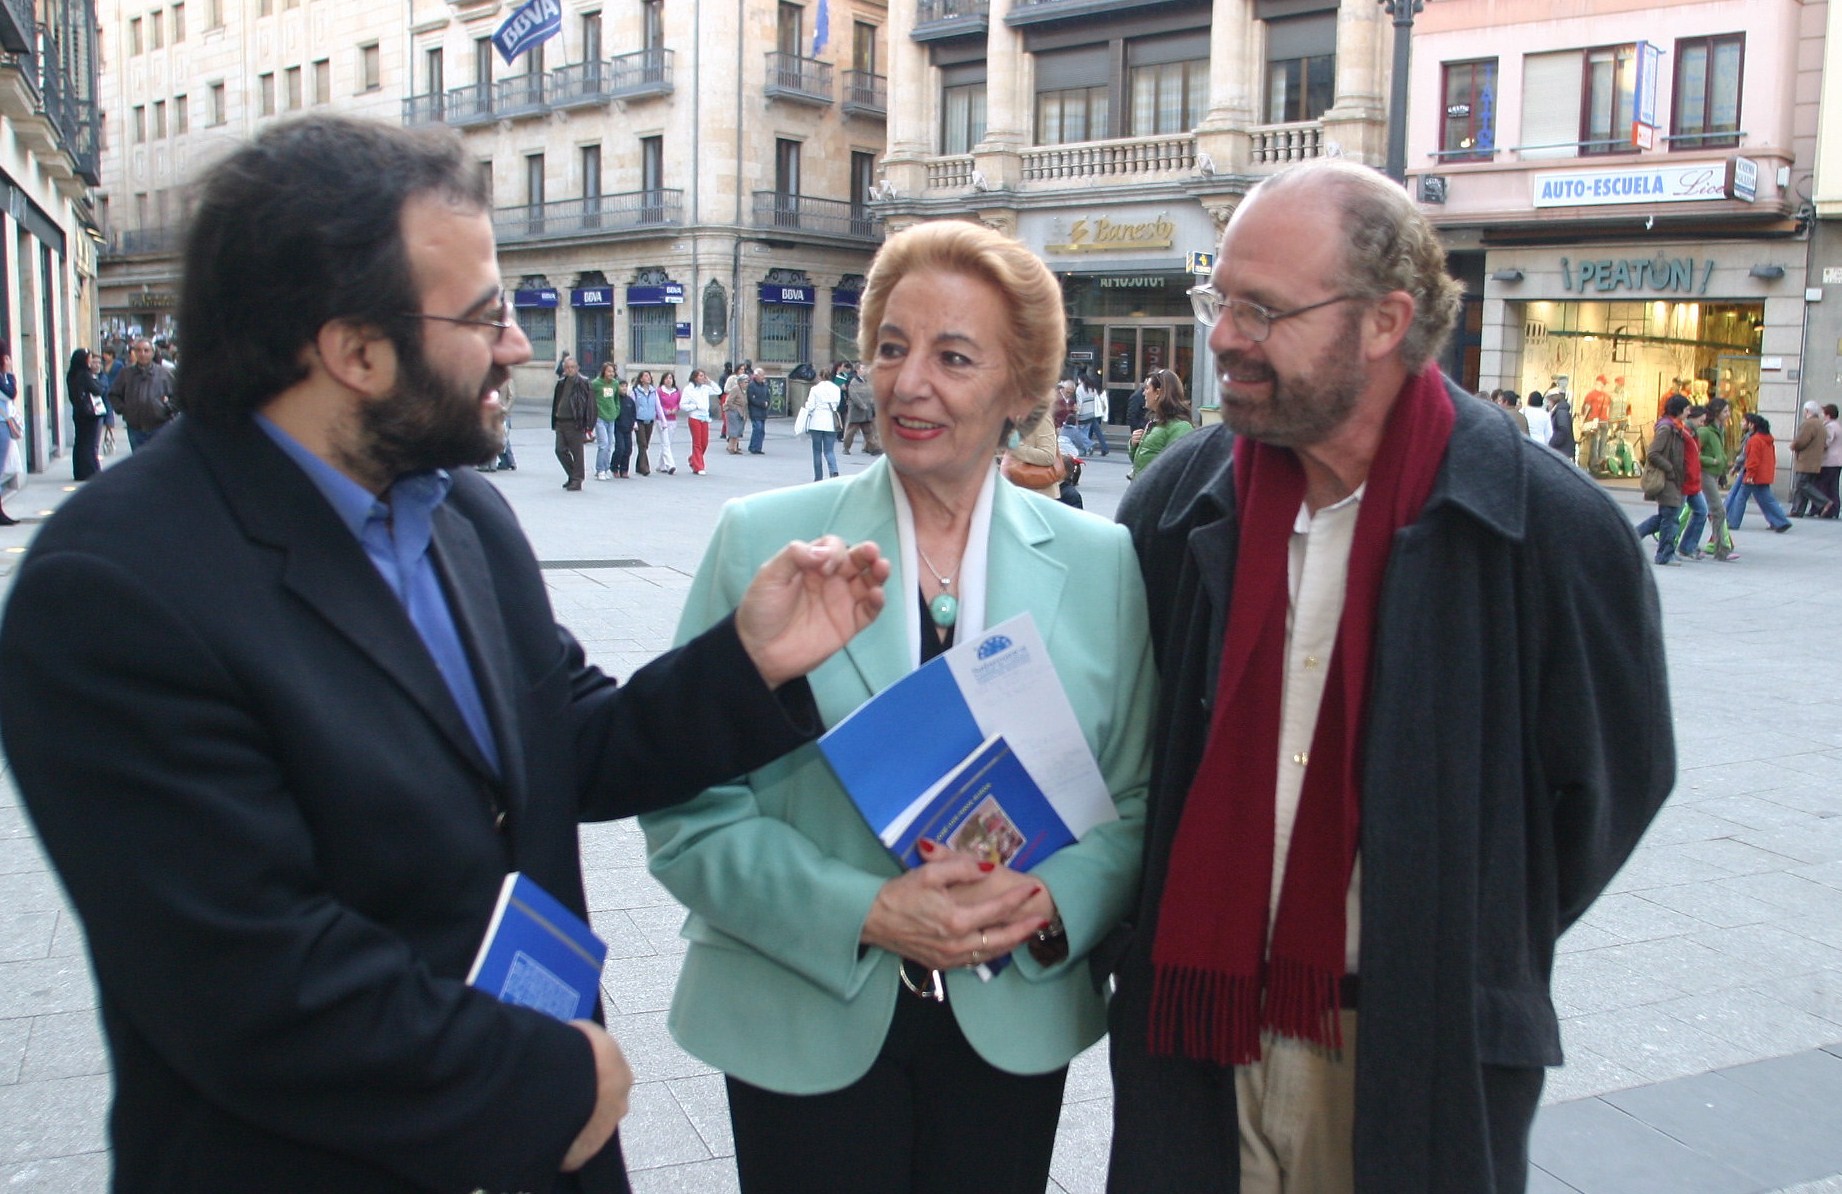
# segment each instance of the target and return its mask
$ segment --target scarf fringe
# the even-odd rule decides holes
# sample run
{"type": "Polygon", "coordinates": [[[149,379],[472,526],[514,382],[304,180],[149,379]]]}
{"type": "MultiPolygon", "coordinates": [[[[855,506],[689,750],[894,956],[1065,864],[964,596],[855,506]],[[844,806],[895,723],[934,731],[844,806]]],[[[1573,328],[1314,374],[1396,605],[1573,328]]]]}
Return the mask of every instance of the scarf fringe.
{"type": "Polygon", "coordinates": [[[1153,1053],[1168,1056],[1181,1055],[1222,1066],[1248,1064],[1260,1058],[1260,981],[1257,975],[1230,975],[1195,967],[1157,966],[1154,974],[1150,1019],[1150,1048],[1153,1053]]]}
{"type": "Polygon", "coordinates": [[[1274,1033],[1319,1045],[1334,1051],[1342,1048],[1339,990],[1341,974],[1290,960],[1272,959],[1268,967],[1263,1026],[1274,1033]]]}

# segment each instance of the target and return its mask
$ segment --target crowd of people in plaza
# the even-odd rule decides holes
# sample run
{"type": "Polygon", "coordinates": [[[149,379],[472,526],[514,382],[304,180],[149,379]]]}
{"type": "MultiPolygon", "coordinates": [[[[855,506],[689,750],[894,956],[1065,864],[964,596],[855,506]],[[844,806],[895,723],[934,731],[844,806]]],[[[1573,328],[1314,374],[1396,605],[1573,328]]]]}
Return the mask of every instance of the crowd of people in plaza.
{"type": "MultiPolygon", "coordinates": [[[[690,370],[688,383],[680,388],[675,370],[661,371],[656,381],[650,368],[624,378],[617,362],[603,362],[595,379],[584,378],[575,355],[565,352],[558,359],[550,409],[556,456],[565,473],[564,489],[579,492],[586,475],[588,446],[594,445],[594,480],[605,481],[677,473],[676,433],[681,415],[689,433],[688,467],[693,475],[706,475],[713,422],[719,429],[728,454],[766,454],[766,430],[777,397],[764,369],[747,360],[724,364],[720,386],[702,369],[690,370]]],[[[815,480],[838,475],[836,453],[840,439],[847,456],[859,435],[868,456],[882,455],[870,387],[859,362],[834,361],[825,378],[809,387],[795,433],[811,438],[815,480]]],[[[496,462],[478,466],[483,472],[517,468],[510,444],[508,417],[504,447],[496,462]]],[[[510,377],[501,386],[501,403],[509,417],[514,401],[510,377]]]]}
{"type": "MultiPolygon", "coordinates": [[[[567,1021],[468,984],[509,871],[588,919],[577,822],[639,816],[652,872],[688,911],[668,1028],[686,1050],[723,1073],[742,1191],[1038,1194],[1046,1188],[1070,1059],[1108,1035],[1114,1095],[1108,1187],[1117,1194],[1466,1194],[1524,1189],[1545,1068],[1562,1062],[1551,982],[1557,939],[1596,900],[1670,792],[1676,769],[1656,583],[1621,508],[1584,472],[1438,370],[1460,303],[1436,232],[1399,185],[1345,158],[1295,164],[1252,187],[1227,222],[1210,278],[1190,292],[1222,417],[1200,428],[1180,379],[1156,369],[1128,414],[1135,479],[1113,523],[1038,497],[1009,459],[1107,417],[1091,375],[1058,387],[1068,319],[1055,274],[1021,242],[974,221],[928,220],[890,236],[866,275],[858,358],[815,373],[801,405],[817,480],[728,502],[686,599],[674,647],[618,685],[555,620],[539,565],[504,495],[472,469],[503,454],[510,373],[532,356],[502,287],[485,183],[457,135],[316,114],[271,124],[205,171],[185,252],[177,411],[50,519],[18,570],[0,636],[0,729],[23,801],[84,925],[115,1077],[109,1141],[120,1190],[264,1189],[627,1191],[619,1131],[635,1077],[601,1010],[567,1021]],[[1112,814],[1026,871],[929,837],[906,869],[853,806],[814,740],[906,675],[1029,614],[1112,814]],[[836,483],[835,437],[857,424],[874,461],[836,483]]],[[[772,388],[749,362],[686,381],[562,359],[551,407],[567,488],[630,475],[670,470],[674,407],[702,475],[714,421],[729,452],[756,451],[772,388]]],[[[886,749],[920,750],[934,731],[925,716],[886,749]]]]}

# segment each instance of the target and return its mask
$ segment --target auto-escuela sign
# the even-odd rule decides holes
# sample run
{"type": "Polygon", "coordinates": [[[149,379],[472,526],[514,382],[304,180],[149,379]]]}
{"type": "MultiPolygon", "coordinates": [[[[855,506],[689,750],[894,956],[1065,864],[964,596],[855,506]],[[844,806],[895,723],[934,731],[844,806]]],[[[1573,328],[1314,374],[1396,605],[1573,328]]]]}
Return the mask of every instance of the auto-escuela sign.
{"type": "Polygon", "coordinates": [[[1572,207],[1626,204],[1720,200],[1728,198],[1728,164],[1724,161],[1621,167],[1588,168],[1537,173],[1532,176],[1532,205],[1537,208],[1572,207]]]}

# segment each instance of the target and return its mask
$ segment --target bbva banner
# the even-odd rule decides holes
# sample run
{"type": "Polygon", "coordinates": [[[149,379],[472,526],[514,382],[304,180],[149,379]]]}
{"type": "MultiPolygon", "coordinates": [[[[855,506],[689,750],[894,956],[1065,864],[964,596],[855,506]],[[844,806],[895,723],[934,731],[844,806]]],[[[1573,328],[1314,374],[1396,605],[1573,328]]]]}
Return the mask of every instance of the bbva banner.
{"type": "Polygon", "coordinates": [[[514,10],[493,36],[493,40],[505,62],[509,64],[519,55],[560,33],[562,26],[562,10],[559,0],[529,0],[529,2],[514,10]]]}

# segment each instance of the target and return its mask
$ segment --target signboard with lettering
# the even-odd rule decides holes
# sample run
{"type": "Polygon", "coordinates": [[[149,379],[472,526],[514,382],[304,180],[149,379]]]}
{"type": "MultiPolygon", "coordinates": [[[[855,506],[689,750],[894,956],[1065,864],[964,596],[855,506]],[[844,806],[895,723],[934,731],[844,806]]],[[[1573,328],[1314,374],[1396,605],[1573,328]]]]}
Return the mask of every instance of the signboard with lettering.
{"type": "Polygon", "coordinates": [[[1707,292],[1716,263],[1711,259],[1667,258],[1660,255],[1652,257],[1591,259],[1574,262],[1570,257],[1561,257],[1560,264],[1564,289],[1584,293],[1589,289],[1601,292],[1611,292],[1620,290],[1703,294],[1707,292]]]}
{"type": "Polygon", "coordinates": [[[1758,179],[1758,166],[1755,160],[1743,157],[1736,157],[1731,160],[1732,172],[1730,182],[1731,193],[1733,198],[1753,203],[1756,198],[1758,179]]]}
{"type": "Polygon", "coordinates": [[[678,322],[674,324],[674,336],[678,339],[689,339],[692,335],[692,323],[688,322],[678,322]]]}
{"type": "Polygon", "coordinates": [[[518,289],[513,292],[513,306],[521,308],[556,308],[559,304],[559,294],[555,288],[543,288],[541,289],[518,289]]]}
{"type": "Polygon", "coordinates": [[[571,306],[576,307],[612,307],[612,288],[601,287],[599,288],[579,288],[571,290],[571,306]]]}
{"type": "Polygon", "coordinates": [[[640,306],[675,305],[684,302],[684,292],[682,284],[670,283],[665,285],[651,286],[628,286],[626,290],[626,302],[629,307],[640,306]]]}
{"type": "Polygon", "coordinates": [[[1654,147],[1658,123],[1658,84],[1661,67],[1661,48],[1654,43],[1639,41],[1636,46],[1635,112],[1631,132],[1632,145],[1647,151],[1654,147]]]}
{"type": "Polygon", "coordinates": [[[792,286],[768,283],[759,283],[759,302],[769,304],[811,306],[815,306],[814,288],[810,286],[792,286]]]}
{"type": "Polygon", "coordinates": [[[1215,254],[1211,252],[1189,252],[1187,256],[1187,272],[1193,275],[1206,276],[1212,274],[1215,262],[1215,254]]]}
{"type": "Polygon", "coordinates": [[[1717,162],[1590,168],[1535,173],[1532,177],[1532,203],[1535,208],[1579,207],[1609,205],[1718,200],[1727,198],[1727,162],[1717,162]]]}
{"type": "Polygon", "coordinates": [[[1170,249],[1176,233],[1176,226],[1165,213],[1159,213],[1155,218],[1143,220],[1124,220],[1103,216],[1080,216],[1067,225],[1064,242],[1045,244],[1045,252],[1061,254],[1097,253],[1127,250],[1170,249]]]}

